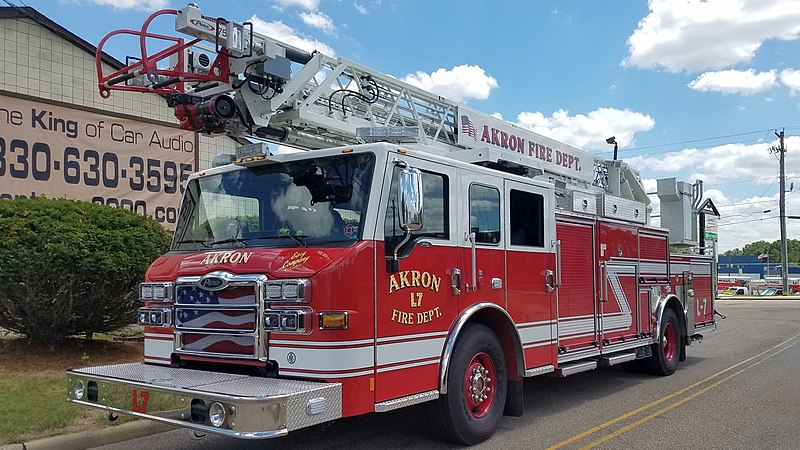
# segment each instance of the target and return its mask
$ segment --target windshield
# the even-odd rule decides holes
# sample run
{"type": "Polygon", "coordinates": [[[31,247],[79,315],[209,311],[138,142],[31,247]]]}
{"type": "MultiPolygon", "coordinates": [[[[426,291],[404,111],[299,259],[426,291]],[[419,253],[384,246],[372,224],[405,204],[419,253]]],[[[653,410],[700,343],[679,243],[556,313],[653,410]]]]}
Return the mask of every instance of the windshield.
{"type": "Polygon", "coordinates": [[[172,245],[172,250],[201,250],[210,248],[312,246],[340,243],[346,245],[360,238],[374,166],[374,154],[348,154],[283,163],[267,164],[195,179],[188,183],[172,245]]]}

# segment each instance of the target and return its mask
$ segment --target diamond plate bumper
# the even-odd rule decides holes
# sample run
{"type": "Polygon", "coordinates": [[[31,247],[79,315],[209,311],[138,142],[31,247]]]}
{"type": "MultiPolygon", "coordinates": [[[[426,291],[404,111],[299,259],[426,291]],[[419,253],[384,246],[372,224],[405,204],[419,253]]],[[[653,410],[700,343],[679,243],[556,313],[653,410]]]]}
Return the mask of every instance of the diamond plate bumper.
{"type": "Polygon", "coordinates": [[[342,391],[340,383],[323,383],[267,378],[132,363],[68,370],[67,375],[67,401],[84,405],[207,432],[248,439],[259,439],[283,436],[291,431],[340,418],[342,414],[342,391]],[[209,407],[216,402],[220,403],[225,409],[225,421],[218,427],[213,426],[209,419],[209,407]],[[81,381],[84,393],[78,398],[75,387],[81,381]]]}

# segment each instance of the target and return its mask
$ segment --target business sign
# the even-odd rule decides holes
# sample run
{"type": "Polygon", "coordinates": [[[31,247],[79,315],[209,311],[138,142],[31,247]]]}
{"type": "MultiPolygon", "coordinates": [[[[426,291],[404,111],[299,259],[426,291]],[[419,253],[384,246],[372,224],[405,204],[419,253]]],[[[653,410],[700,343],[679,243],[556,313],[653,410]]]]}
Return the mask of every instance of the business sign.
{"type": "Polygon", "coordinates": [[[705,240],[716,241],[718,240],[718,217],[709,215],[705,215],[705,240]]]}
{"type": "Polygon", "coordinates": [[[128,209],[143,215],[150,215],[169,229],[174,228],[181,195],[190,174],[194,169],[197,141],[195,133],[176,128],[105,115],[7,96],[0,94],[0,199],[27,198],[38,197],[78,199],[128,209]]]}

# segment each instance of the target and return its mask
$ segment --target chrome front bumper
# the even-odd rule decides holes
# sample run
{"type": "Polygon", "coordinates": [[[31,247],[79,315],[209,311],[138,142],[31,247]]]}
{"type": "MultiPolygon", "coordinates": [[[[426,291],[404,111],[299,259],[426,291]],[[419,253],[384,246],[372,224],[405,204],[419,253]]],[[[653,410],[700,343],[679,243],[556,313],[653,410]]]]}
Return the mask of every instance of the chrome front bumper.
{"type": "Polygon", "coordinates": [[[283,436],[291,431],[341,418],[342,412],[342,391],[340,383],[324,383],[268,378],[149,365],[138,363],[123,364],[75,369],[67,371],[68,401],[117,413],[121,413],[183,427],[245,439],[259,439],[283,436]],[[212,425],[209,419],[209,407],[216,402],[221,404],[225,412],[225,418],[219,426],[212,425]],[[74,387],[81,381],[84,393],[79,398],[74,387]]]}

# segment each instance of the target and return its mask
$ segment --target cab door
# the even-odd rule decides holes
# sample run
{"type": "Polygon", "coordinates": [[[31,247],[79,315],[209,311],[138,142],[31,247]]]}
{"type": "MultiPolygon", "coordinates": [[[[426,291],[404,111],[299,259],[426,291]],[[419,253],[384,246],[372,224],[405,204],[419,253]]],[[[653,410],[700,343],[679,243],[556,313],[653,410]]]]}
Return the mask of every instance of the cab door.
{"type": "Polygon", "coordinates": [[[448,331],[458,311],[459,292],[451,286],[451,279],[459,265],[459,256],[453,219],[458,212],[451,206],[456,204],[455,181],[457,172],[451,167],[402,154],[397,161],[387,161],[380,208],[376,244],[376,348],[375,401],[379,402],[438,389],[440,359],[448,331]],[[405,167],[421,170],[423,201],[423,224],[420,230],[412,232],[409,240],[404,243],[405,235],[400,226],[399,172],[405,167]],[[389,261],[395,260],[395,250],[397,254],[396,270],[389,261]]]}
{"type": "Polygon", "coordinates": [[[502,216],[505,204],[502,194],[504,187],[503,178],[467,169],[462,169],[459,183],[461,212],[460,221],[459,244],[460,258],[463,263],[463,294],[458,298],[461,311],[476,303],[483,302],[494,303],[506,309],[506,283],[505,256],[503,242],[506,238],[503,227],[504,220],[502,216]]]}
{"type": "Polygon", "coordinates": [[[507,296],[507,310],[517,325],[525,354],[526,369],[553,364],[556,358],[555,337],[555,322],[556,268],[554,248],[551,244],[555,234],[554,206],[551,188],[505,180],[504,187],[504,198],[508,200],[504,215],[506,225],[503,240],[506,251],[506,270],[505,281],[507,296]]]}

